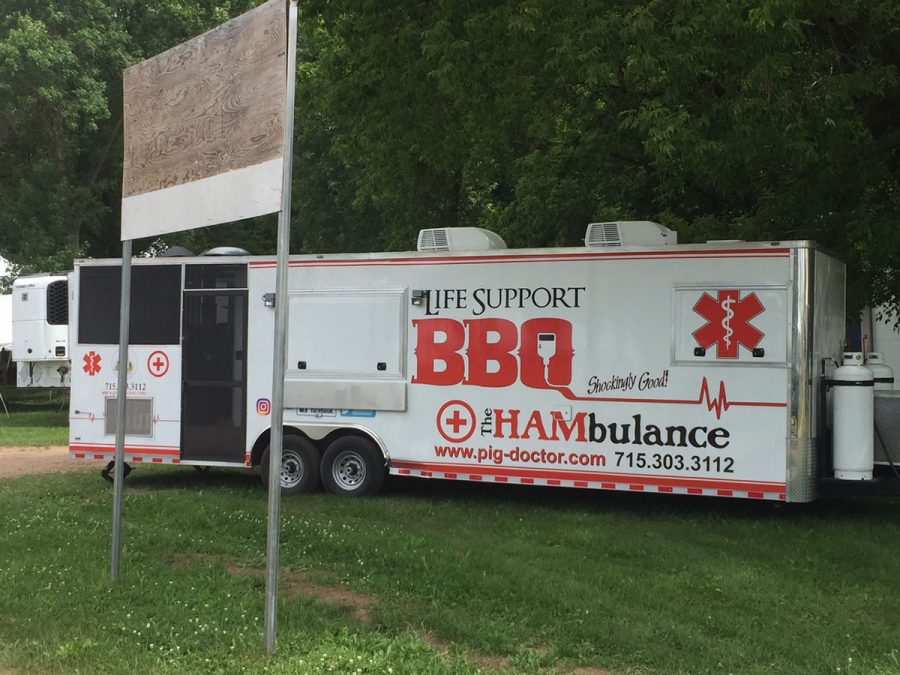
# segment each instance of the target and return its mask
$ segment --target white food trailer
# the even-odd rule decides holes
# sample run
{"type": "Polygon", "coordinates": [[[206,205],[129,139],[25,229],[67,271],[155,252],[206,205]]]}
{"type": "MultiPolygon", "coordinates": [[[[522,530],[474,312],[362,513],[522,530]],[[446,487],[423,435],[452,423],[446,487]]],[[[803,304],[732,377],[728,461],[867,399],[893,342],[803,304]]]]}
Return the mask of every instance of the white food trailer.
{"type": "MultiPolygon", "coordinates": [[[[843,356],[845,266],[810,242],[726,242],[678,246],[675,233],[651,222],[591,224],[583,247],[508,250],[496,234],[472,228],[423,229],[416,252],[291,256],[282,489],[298,493],[324,487],[336,494],[369,494],[379,490],[386,474],[460,480],[808,502],[834,484],[873,485],[888,467],[872,466],[872,414],[855,422],[867,441],[833,452],[826,417],[826,383],[838,378],[835,398],[872,397],[871,374],[832,377],[843,356]]],[[[142,259],[134,260],[125,456],[127,461],[249,467],[267,464],[276,264],[272,257],[235,256],[142,259]]],[[[71,279],[72,375],[70,450],[72,458],[111,461],[114,451],[120,260],[80,260],[71,279]]]]}

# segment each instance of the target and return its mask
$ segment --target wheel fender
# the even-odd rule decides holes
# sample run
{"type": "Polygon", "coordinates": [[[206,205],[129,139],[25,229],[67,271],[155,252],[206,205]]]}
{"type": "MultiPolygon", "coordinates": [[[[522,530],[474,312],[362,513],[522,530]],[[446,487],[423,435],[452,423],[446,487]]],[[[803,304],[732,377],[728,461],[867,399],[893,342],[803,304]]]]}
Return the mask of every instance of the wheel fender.
{"type": "MultiPolygon", "coordinates": [[[[330,434],[336,432],[345,432],[349,431],[367,436],[376,444],[385,460],[386,465],[390,467],[390,455],[386,445],[383,440],[377,433],[367,426],[358,424],[343,424],[339,425],[333,424],[306,423],[287,426],[283,426],[284,434],[299,433],[314,441],[321,441],[330,434]]],[[[253,449],[254,464],[257,463],[263,447],[268,443],[268,437],[270,433],[270,428],[266,428],[257,438],[254,442],[253,449]],[[260,447],[257,453],[257,446],[260,447]]]]}

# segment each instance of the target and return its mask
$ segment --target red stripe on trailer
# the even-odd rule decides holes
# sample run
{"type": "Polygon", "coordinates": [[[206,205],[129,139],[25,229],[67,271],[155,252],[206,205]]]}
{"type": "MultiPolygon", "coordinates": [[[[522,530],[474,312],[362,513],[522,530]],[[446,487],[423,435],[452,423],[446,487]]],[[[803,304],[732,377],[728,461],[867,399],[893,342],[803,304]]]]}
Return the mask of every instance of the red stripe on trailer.
{"type": "Polygon", "coordinates": [[[644,474],[620,474],[609,472],[586,472],[557,469],[531,469],[519,467],[504,467],[471,465],[448,463],[416,462],[396,460],[392,465],[398,469],[406,469],[447,472],[447,469],[465,468],[465,473],[470,475],[489,476],[505,476],[509,478],[524,477],[547,480],[548,484],[557,485],[562,480],[580,480],[595,483],[601,481],[612,481],[658,487],[662,486],[688,488],[688,494],[701,494],[704,489],[714,490],[716,489],[763,492],[780,492],[786,488],[784,483],[773,483],[758,481],[739,481],[716,478],[663,476],[644,474]],[[550,484],[550,480],[557,481],[550,484]],[[698,492],[691,492],[692,488],[698,492]]]}
{"type": "MultiPolygon", "coordinates": [[[[142,455],[151,455],[176,456],[180,455],[180,448],[176,446],[129,445],[124,448],[125,454],[133,454],[138,452],[142,455]]],[[[70,452],[84,451],[95,452],[102,452],[106,454],[115,454],[115,444],[92,444],[70,443],[69,448],[70,452]]]]}
{"type": "Polygon", "coordinates": [[[163,461],[163,459],[161,458],[155,457],[150,460],[154,463],[162,463],[163,461]]]}
{"type": "Polygon", "coordinates": [[[175,464],[179,464],[181,463],[180,459],[174,459],[170,461],[172,462],[170,463],[175,464]]]}
{"type": "Polygon", "coordinates": [[[143,458],[139,456],[135,456],[131,458],[132,461],[137,462],[143,462],[143,458]]]}
{"type": "MultiPolygon", "coordinates": [[[[582,261],[601,260],[602,258],[595,256],[580,258],[574,255],[538,257],[522,256],[491,260],[469,257],[437,260],[431,259],[418,259],[403,261],[384,259],[360,261],[339,260],[327,261],[295,261],[288,264],[292,268],[307,268],[378,267],[401,266],[422,266],[426,265],[437,266],[486,264],[524,264],[537,262],[550,263],[565,263],[582,261]]],[[[775,253],[751,253],[736,253],[725,255],[717,255],[714,259],[780,259],[788,256],[775,253]]],[[[637,255],[618,254],[621,256],[610,262],[644,260],[658,260],[659,256],[649,254],[637,255]]],[[[677,256],[680,260],[711,260],[710,256],[701,251],[694,251],[689,254],[685,253],[677,256]]],[[[277,267],[276,263],[251,263],[249,267],[257,269],[273,269],[277,267]]]]}
{"type": "Polygon", "coordinates": [[[76,459],[84,459],[85,457],[85,455],[76,453],[75,456],[76,459]]]}
{"type": "MultiPolygon", "coordinates": [[[[357,261],[340,260],[330,261],[296,261],[289,264],[290,268],[308,268],[373,267],[404,266],[440,266],[486,264],[524,264],[537,262],[550,263],[563,263],[602,260],[601,256],[592,255],[581,257],[574,255],[562,256],[558,255],[538,256],[523,255],[499,259],[485,259],[477,257],[464,257],[438,260],[432,259],[421,259],[393,260],[388,259],[357,261]]],[[[717,255],[714,259],[769,259],[787,257],[779,254],[771,254],[767,253],[756,253],[717,255]]],[[[670,254],[655,255],[646,253],[639,255],[620,254],[610,262],[645,260],[659,260],[661,255],[674,255],[670,254]]],[[[695,251],[690,253],[684,253],[677,256],[680,260],[711,260],[710,256],[701,251],[695,251]]],[[[275,268],[276,264],[254,264],[254,268],[275,268]]]]}
{"type": "MultiPolygon", "coordinates": [[[[626,482],[618,483],[578,481],[566,481],[555,479],[544,479],[522,478],[487,475],[487,479],[499,483],[507,483],[511,480],[528,485],[562,486],[566,485],[573,487],[622,491],[655,492],[670,494],[674,493],[694,495],[721,496],[740,498],[750,498],[785,501],[785,493],[773,492],[726,490],[721,490],[710,488],[659,486],[647,484],[626,482]]],[[[409,475],[423,477],[431,477],[432,472],[423,471],[418,469],[398,469],[392,466],[391,473],[398,475],[409,475]]],[[[478,474],[462,474],[458,479],[465,480],[480,481],[484,480],[485,476],[478,474]]],[[[457,478],[458,474],[435,472],[438,477],[451,478],[457,478]]]]}
{"type": "MultiPolygon", "coordinates": [[[[508,254],[451,256],[433,256],[378,258],[338,258],[319,260],[296,260],[288,262],[290,267],[337,267],[360,266],[423,265],[452,265],[489,264],[545,262],[566,262],[581,260],[653,260],[663,258],[696,259],[737,258],[782,258],[790,255],[790,248],[747,248],[749,249],[658,251],[622,252],[525,253],[512,255],[508,254]]],[[[277,268],[276,260],[249,262],[249,268],[277,268]]]]}

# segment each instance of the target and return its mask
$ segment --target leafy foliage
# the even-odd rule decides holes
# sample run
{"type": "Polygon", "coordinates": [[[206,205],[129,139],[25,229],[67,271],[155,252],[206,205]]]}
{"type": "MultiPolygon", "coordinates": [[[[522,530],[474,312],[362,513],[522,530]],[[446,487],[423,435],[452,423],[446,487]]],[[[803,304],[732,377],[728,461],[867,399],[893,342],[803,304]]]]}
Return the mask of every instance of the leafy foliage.
{"type": "MultiPolygon", "coordinates": [[[[713,238],[814,239],[838,252],[850,264],[851,308],[898,299],[897,261],[900,254],[898,171],[898,4],[892,0],[766,0],[754,3],[725,0],[652,0],[648,2],[586,3],[551,0],[437,3],[312,0],[301,5],[293,199],[294,251],[342,251],[409,248],[420,227],[474,225],[496,229],[512,246],[576,245],[589,221],[622,218],[654,219],[678,230],[681,242],[713,238]]],[[[60,267],[74,254],[116,255],[121,157],[121,69],[247,9],[251,0],[139,3],[129,0],[0,1],[0,188],[8,197],[0,208],[0,247],[13,261],[60,267]]],[[[196,250],[228,242],[261,254],[274,249],[274,217],[165,238],[196,250]]]]}
{"type": "Polygon", "coordinates": [[[121,182],[122,148],[122,69],[183,40],[244,10],[254,3],[224,0],[218,3],[165,1],[147,4],[133,0],[0,0],[0,192],[5,196],[0,211],[0,248],[11,261],[26,265],[26,271],[69,269],[73,255],[117,255],[121,182]]]}
{"type": "Polygon", "coordinates": [[[304,26],[312,27],[314,59],[305,76],[320,83],[315,100],[337,129],[333,145],[339,156],[364,168],[355,174],[358,201],[372,205],[391,224],[387,241],[397,244],[423,225],[483,225],[497,230],[513,245],[574,244],[589,221],[625,217],[657,220],[678,229],[683,242],[710,238],[815,239],[841,253],[851,265],[854,303],[898,299],[892,269],[900,255],[896,112],[898,101],[896,2],[810,2],[783,0],[737,5],[727,0],[656,0],[645,3],[576,3],[534,0],[527,2],[420,4],[391,9],[366,3],[305,2],[304,26]]]}

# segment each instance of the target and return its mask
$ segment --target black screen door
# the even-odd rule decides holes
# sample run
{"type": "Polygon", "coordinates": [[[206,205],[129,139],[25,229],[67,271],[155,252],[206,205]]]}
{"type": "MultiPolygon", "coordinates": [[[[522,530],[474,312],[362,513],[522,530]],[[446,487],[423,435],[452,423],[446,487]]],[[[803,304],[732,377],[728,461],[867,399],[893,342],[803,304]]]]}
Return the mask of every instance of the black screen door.
{"type": "Polygon", "coordinates": [[[246,370],[247,294],[246,290],[185,290],[183,308],[183,382],[182,459],[243,463],[245,451],[246,370]]]}

